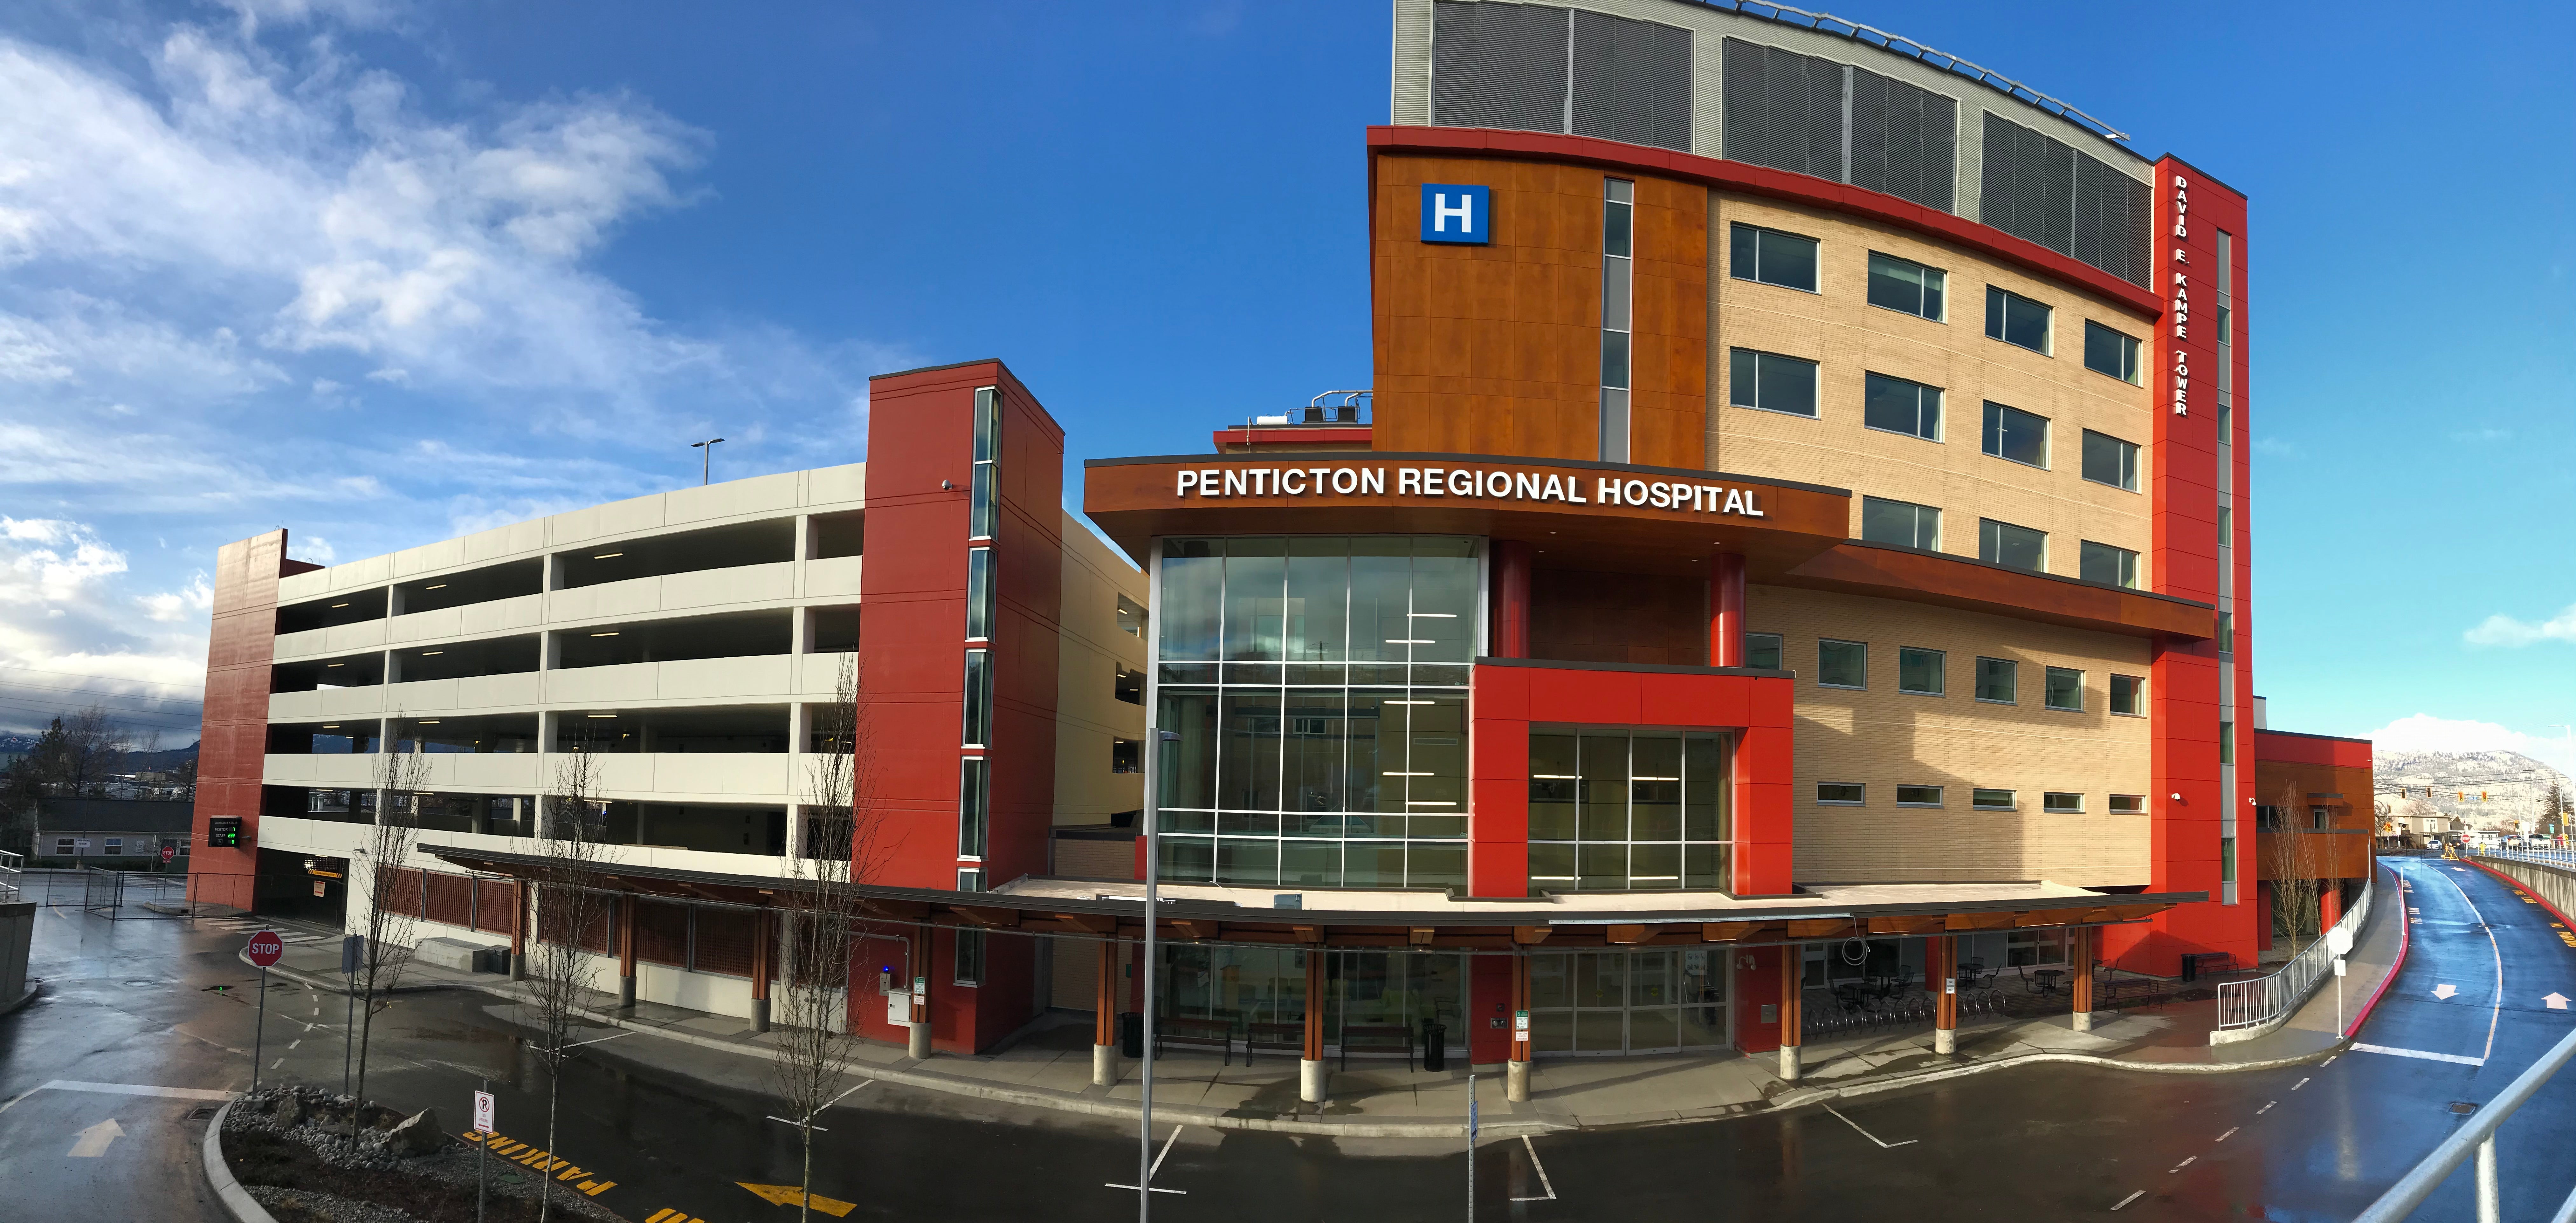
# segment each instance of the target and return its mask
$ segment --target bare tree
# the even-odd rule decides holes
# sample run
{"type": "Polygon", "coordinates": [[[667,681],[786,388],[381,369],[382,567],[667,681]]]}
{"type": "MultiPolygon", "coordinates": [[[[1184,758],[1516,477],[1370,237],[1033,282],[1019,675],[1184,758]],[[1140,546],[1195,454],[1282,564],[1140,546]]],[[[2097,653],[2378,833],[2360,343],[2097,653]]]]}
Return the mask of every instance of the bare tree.
{"type": "Polygon", "coordinates": [[[2308,941],[2321,937],[2319,899],[2321,894],[2325,847],[2314,833],[2293,826],[2286,816],[2296,795],[2284,795],[2278,810],[2286,814],[2281,824],[2273,829],[2264,850],[2266,867],[2271,877],[2273,908],[2279,926],[2286,931],[2293,956],[2301,949],[2303,937],[2308,941]]]}
{"type": "MultiPolygon", "coordinates": [[[[600,968],[599,957],[587,944],[607,923],[610,900],[605,890],[602,805],[597,797],[600,765],[585,738],[557,756],[552,786],[541,813],[540,864],[535,873],[537,936],[523,985],[522,1004],[528,1023],[538,1031],[534,1051],[549,1069],[547,1150],[554,1150],[557,1137],[556,1115],[562,1068],[570,1056],[577,1021],[584,1012],[600,968]]],[[[540,1220],[549,1216],[551,1176],[540,1178],[540,1220]]]]}
{"type": "Polygon", "coordinates": [[[417,739],[406,741],[396,738],[377,759],[377,819],[370,825],[351,865],[355,874],[353,894],[368,898],[361,932],[365,937],[356,980],[350,983],[361,992],[361,1018],[357,1041],[357,1099],[363,1102],[373,1017],[391,1004],[391,996],[412,960],[422,902],[420,877],[408,867],[417,838],[423,804],[432,797],[424,792],[428,766],[417,739]],[[399,899],[392,894],[396,887],[412,887],[412,895],[399,899]]]}
{"type": "Polygon", "coordinates": [[[777,911],[783,967],[770,1079],[773,1091],[803,1139],[800,1221],[811,1217],[812,1140],[815,1117],[847,1091],[843,1086],[856,1061],[858,1041],[848,1024],[853,952],[867,933],[868,916],[858,890],[878,873],[880,822],[872,811],[862,815],[858,801],[868,769],[859,699],[860,679],[855,655],[842,656],[833,703],[813,707],[812,733],[818,744],[807,780],[807,821],[802,845],[791,846],[788,887],[777,911]]]}

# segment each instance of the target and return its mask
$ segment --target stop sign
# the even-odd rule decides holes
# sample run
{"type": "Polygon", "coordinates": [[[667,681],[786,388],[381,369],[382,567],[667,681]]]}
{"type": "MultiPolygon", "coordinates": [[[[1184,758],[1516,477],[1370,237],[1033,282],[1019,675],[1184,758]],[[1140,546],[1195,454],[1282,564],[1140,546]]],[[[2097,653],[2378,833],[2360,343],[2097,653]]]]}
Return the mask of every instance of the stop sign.
{"type": "Polygon", "coordinates": [[[283,946],[279,936],[272,931],[262,930],[250,938],[247,948],[248,957],[256,966],[267,968],[277,963],[282,956],[283,946]]]}
{"type": "Polygon", "coordinates": [[[166,864],[175,859],[176,849],[175,845],[163,845],[160,850],[161,861],[166,864]]]}

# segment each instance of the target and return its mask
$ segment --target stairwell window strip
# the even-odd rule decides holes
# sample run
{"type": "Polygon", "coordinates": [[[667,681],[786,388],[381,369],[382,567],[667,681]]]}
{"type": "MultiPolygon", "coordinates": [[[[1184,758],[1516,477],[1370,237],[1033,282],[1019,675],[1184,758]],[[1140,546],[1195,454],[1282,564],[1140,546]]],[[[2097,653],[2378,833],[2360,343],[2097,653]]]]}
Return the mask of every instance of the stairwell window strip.
{"type": "Polygon", "coordinates": [[[989,839],[989,813],[990,805],[989,764],[983,757],[968,757],[961,760],[958,855],[961,859],[980,860],[985,857],[989,839]]]}
{"type": "MultiPolygon", "coordinates": [[[[953,983],[960,986],[979,986],[985,973],[986,953],[986,931],[961,929],[955,933],[953,983]]],[[[957,874],[957,891],[963,893],[979,893],[985,891],[985,872],[980,869],[960,869],[957,874]]]]}
{"type": "Polygon", "coordinates": [[[1626,463],[1630,456],[1630,411],[1633,280],[1633,183],[1627,180],[1604,179],[1599,442],[1600,460],[1626,463]]]}
{"type": "Polygon", "coordinates": [[[961,746],[975,748],[990,746],[992,685],[990,651],[982,648],[972,648],[965,651],[965,676],[961,746]]]}
{"type": "Polygon", "coordinates": [[[969,548],[966,637],[971,640],[990,640],[994,618],[995,588],[993,568],[993,550],[989,547],[969,548]]]}
{"type": "Polygon", "coordinates": [[[970,493],[970,538],[989,539],[994,535],[1001,400],[998,387],[985,387],[975,391],[974,446],[970,493]]]}

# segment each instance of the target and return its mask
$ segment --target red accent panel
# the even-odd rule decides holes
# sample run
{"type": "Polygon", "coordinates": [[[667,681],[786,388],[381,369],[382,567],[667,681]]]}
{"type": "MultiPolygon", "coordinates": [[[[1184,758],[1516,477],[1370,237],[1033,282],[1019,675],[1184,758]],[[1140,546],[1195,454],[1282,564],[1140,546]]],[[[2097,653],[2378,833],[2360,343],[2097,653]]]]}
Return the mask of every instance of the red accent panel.
{"type": "Polygon", "coordinates": [[[254,908],[258,834],[279,577],[315,567],[286,559],[287,531],[281,529],[220,547],[216,560],[197,796],[192,823],[196,846],[190,857],[188,895],[191,901],[254,908]],[[237,849],[215,849],[206,845],[210,820],[218,815],[243,819],[242,846],[237,849]]]}
{"type": "Polygon", "coordinates": [[[1534,555],[1529,542],[1516,540],[1497,540],[1492,544],[1494,569],[1492,588],[1493,607],[1492,648],[1495,657],[1529,658],[1531,590],[1534,555]]]}
{"type": "Polygon", "coordinates": [[[1511,1047],[1510,1008],[1512,958],[1500,955],[1474,955],[1469,960],[1468,1002],[1463,1019],[1468,1028],[1467,1037],[1470,1064],[1483,1065],[1509,1060],[1511,1047]]]}
{"type": "Polygon", "coordinates": [[[1276,428],[1240,427],[1216,430],[1212,434],[1215,449],[1222,453],[1229,446],[1354,446],[1364,449],[1371,445],[1373,433],[1370,427],[1320,428],[1276,428]]]}
{"type": "Polygon", "coordinates": [[[1762,1020],[1762,1007],[1777,1007],[1781,999],[1780,961],[1783,953],[1780,947],[1771,946],[1742,950],[1729,949],[1735,967],[1734,980],[1738,1011],[1736,1018],[1736,1048],[1745,1053],[1775,1052],[1780,1046],[1780,1026],[1776,1017],[1767,1023],[1762,1020]]]}
{"type": "MultiPolygon", "coordinates": [[[[1372,152],[1409,152],[1557,160],[1658,175],[1845,212],[1904,227],[1996,257],[2120,303],[2153,320],[2166,309],[2157,294],[2046,248],[1968,219],[1866,189],[1744,163],[1588,137],[1502,130],[1404,126],[1371,126],[1366,137],[1372,152]]],[[[1375,199],[1374,156],[1372,160],[1370,199],[1375,199]]]]}
{"type": "Polygon", "coordinates": [[[1709,656],[1711,665],[1722,667],[1740,667],[1745,665],[1745,557],[1739,553],[1718,553],[1712,557],[1709,581],[1709,607],[1711,612],[1709,656]]]}
{"type": "Polygon", "coordinates": [[[1734,812],[1737,862],[1734,891],[1743,895],[1784,894],[1791,890],[1793,680],[1706,672],[1479,665],[1474,671],[1471,706],[1476,713],[1470,751],[1474,818],[1471,825],[1470,893],[1479,896],[1527,895],[1527,742],[1531,723],[1724,728],[1737,731],[1738,745],[1734,768],[1734,812]]]}

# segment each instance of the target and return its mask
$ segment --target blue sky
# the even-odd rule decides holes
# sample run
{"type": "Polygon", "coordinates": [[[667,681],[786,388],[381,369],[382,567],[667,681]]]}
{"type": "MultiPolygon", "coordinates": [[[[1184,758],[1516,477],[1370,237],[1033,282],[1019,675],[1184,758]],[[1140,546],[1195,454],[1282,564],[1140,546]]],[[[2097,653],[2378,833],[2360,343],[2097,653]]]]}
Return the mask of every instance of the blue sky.
{"type": "MultiPolygon", "coordinates": [[[[689,441],[721,434],[720,478],[861,459],[869,373],[989,355],[1006,358],[1067,426],[1072,457],[1205,449],[1210,427],[1368,380],[1361,128],[1387,116],[1388,4],[427,4],[388,0],[245,0],[229,5],[20,1],[1,10],[0,271],[0,730],[99,691],[186,742],[203,658],[207,571],[219,543],[286,524],[301,556],[344,561],[524,517],[675,486],[697,472],[689,441]]],[[[2564,58],[2576,21],[2568,5],[2487,6],[2469,23],[2410,6],[1887,4],[1836,10],[1990,66],[2129,130],[2142,153],[2173,151],[2249,194],[2257,673],[2278,725],[2425,747],[2530,746],[2576,718],[2576,216],[2576,96],[2564,58]]]]}

